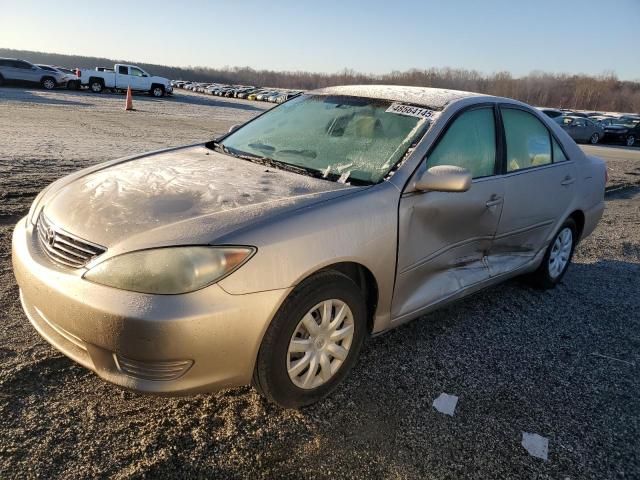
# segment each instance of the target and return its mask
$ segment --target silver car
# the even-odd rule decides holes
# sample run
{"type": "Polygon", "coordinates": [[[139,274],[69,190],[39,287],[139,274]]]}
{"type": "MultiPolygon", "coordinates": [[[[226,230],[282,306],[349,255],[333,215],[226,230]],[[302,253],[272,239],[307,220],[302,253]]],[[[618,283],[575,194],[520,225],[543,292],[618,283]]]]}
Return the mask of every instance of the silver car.
{"type": "Polygon", "coordinates": [[[302,94],[258,116],[217,141],[134,156],[91,167],[54,182],[36,197],[29,213],[14,229],[12,256],[23,308],[36,330],[56,348],[111,383],[144,392],[186,394],[252,384],[270,400],[288,408],[317,402],[337,387],[355,363],[364,340],[427,314],[439,307],[507,279],[526,274],[539,288],[553,288],[564,276],[577,243],[593,231],[603,212],[606,171],[603,161],[586,156],[556,123],[530,106],[509,99],[448,90],[392,86],[332,87],[302,94]]]}
{"type": "Polygon", "coordinates": [[[58,86],[64,86],[67,82],[67,77],[64,72],[47,70],[23,60],[8,58],[0,58],[0,87],[4,84],[18,84],[39,85],[43,88],[49,90],[56,88],[58,86]]]}

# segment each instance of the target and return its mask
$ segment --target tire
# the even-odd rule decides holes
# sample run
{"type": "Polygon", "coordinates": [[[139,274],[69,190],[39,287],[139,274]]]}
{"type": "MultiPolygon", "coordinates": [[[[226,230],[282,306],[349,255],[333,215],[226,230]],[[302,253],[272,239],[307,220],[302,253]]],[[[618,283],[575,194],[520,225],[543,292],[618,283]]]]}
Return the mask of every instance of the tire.
{"type": "Polygon", "coordinates": [[[165,94],[165,90],[163,86],[159,85],[153,85],[149,93],[153,96],[157,98],[163,97],[165,94]]]}
{"type": "Polygon", "coordinates": [[[56,86],[56,80],[50,77],[45,77],[40,81],[42,88],[43,88],[47,90],[53,90],[56,86]]]}
{"type": "Polygon", "coordinates": [[[626,139],[626,146],[631,147],[635,145],[635,140],[636,140],[634,135],[629,135],[626,139]]]}
{"type": "Polygon", "coordinates": [[[94,93],[100,93],[104,90],[104,85],[102,81],[93,79],[94,80],[90,80],[89,85],[89,89],[94,93]]]}
{"type": "Polygon", "coordinates": [[[324,271],[313,276],[301,283],[287,298],[275,316],[265,334],[258,355],[253,377],[253,385],[268,400],[285,408],[297,408],[316,403],[331,393],[347,375],[356,363],[367,329],[366,314],[367,310],[362,292],[349,277],[334,271],[324,271]],[[338,348],[343,360],[332,356],[337,344],[329,339],[351,329],[351,337],[338,340],[338,348]],[[319,333],[316,337],[310,334],[306,337],[300,333],[307,330],[302,318],[311,319],[319,333]],[[325,303],[334,305],[325,311],[331,312],[326,323],[330,330],[322,329],[325,303]],[[332,330],[331,325],[338,312],[346,313],[332,330]],[[299,345],[305,345],[304,350],[293,348],[294,340],[299,345]],[[306,360],[307,367],[295,369],[306,360]],[[307,386],[302,385],[308,377],[312,379],[307,386]],[[313,364],[313,376],[309,374],[313,364]]]}
{"type": "Polygon", "coordinates": [[[3,76],[0,75],[0,87],[4,86],[4,80],[3,76]]]}
{"type": "Polygon", "coordinates": [[[568,218],[562,225],[552,240],[539,267],[529,278],[531,284],[541,289],[550,289],[555,287],[562,279],[566,273],[571,262],[578,238],[578,231],[576,223],[572,218],[568,218]],[[570,234],[570,246],[566,241],[567,230],[570,234]]]}
{"type": "Polygon", "coordinates": [[[590,138],[590,143],[594,145],[598,143],[600,139],[599,134],[594,132],[590,138]]]}

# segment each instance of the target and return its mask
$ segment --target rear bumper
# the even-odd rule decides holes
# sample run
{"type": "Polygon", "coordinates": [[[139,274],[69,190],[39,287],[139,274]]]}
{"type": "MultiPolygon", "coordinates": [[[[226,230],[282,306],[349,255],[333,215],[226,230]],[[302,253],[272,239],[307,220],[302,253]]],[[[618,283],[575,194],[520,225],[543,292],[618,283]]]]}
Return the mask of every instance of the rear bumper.
{"type": "Polygon", "coordinates": [[[95,372],[103,379],[126,388],[149,393],[182,394],[216,390],[250,383],[256,357],[264,333],[271,319],[290,290],[286,289],[242,295],[231,295],[216,285],[185,295],[147,295],[110,288],[83,280],[81,276],[84,271],[58,267],[46,257],[32,228],[23,218],[17,225],[13,233],[12,260],[24,311],[35,329],[53,346],[72,359],[95,372]]]}

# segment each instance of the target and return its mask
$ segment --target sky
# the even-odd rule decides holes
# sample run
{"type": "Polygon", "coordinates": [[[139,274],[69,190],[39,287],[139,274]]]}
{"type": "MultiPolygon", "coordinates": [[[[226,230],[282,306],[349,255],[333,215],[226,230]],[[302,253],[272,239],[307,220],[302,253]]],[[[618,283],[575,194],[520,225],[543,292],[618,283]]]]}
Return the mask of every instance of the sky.
{"type": "Polygon", "coordinates": [[[414,68],[446,67],[472,69],[485,73],[508,71],[518,77],[533,71],[598,74],[613,70],[621,79],[640,80],[639,34],[640,28],[640,0],[345,0],[299,1],[207,0],[154,1],[140,0],[116,4],[61,0],[54,1],[0,0],[0,47],[111,58],[176,66],[248,66],[258,69],[336,72],[346,68],[365,73],[383,73],[414,68]]]}

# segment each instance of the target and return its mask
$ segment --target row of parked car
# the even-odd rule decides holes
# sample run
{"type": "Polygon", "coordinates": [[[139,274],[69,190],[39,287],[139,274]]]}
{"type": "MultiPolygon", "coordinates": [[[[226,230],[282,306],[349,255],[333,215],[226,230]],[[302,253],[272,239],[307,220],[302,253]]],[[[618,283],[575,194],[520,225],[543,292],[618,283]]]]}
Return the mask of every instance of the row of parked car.
{"type": "Polygon", "coordinates": [[[599,112],[580,112],[563,109],[539,108],[543,113],[552,118],[577,142],[587,142],[595,145],[600,142],[615,143],[621,143],[629,147],[640,144],[640,114],[615,115],[599,112]]]}
{"type": "Polygon", "coordinates": [[[263,87],[240,85],[234,85],[215,83],[208,83],[192,82],[180,80],[173,80],[171,83],[174,88],[179,88],[205,94],[259,101],[265,101],[275,103],[281,103],[302,93],[302,91],[295,90],[272,89],[263,87]]]}

